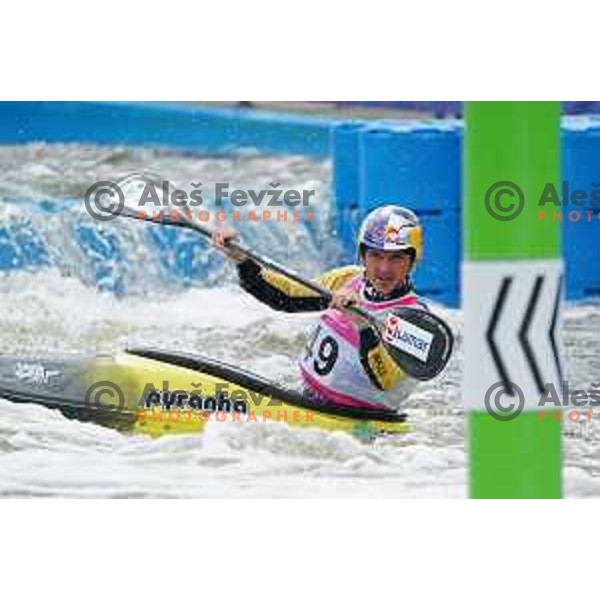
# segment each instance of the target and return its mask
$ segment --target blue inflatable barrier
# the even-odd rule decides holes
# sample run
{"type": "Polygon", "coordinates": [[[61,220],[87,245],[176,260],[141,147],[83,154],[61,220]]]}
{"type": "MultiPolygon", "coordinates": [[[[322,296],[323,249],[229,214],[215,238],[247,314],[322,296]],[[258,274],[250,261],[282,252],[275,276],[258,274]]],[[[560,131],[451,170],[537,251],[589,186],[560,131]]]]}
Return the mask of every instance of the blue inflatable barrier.
{"type": "Polygon", "coordinates": [[[390,202],[400,202],[413,210],[458,210],[460,206],[461,141],[456,131],[437,129],[388,128],[364,129],[361,136],[362,152],[362,164],[361,211],[367,212],[377,205],[390,202]]]}
{"type": "Polygon", "coordinates": [[[573,215],[563,214],[563,255],[566,260],[566,282],[567,300],[579,300],[586,297],[600,294],[600,265],[598,259],[598,252],[600,236],[600,209],[596,208],[592,212],[589,222],[586,212],[573,210],[573,214],[580,214],[579,221],[572,219],[573,215]]]}
{"type": "Polygon", "coordinates": [[[361,122],[347,122],[333,128],[332,137],[333,179],[334,209],[334,226],[335,234],[343,240],[344,254],[344,260],[349,263],[355,262],[356,257],[355,241],[358,231],[360,216],[359,202],[361,193],[360,142],[361,131],[365,128],[365,124],[361,122]]]}
{"type": "MultiPolygon", "coordinates": [[[[461,243],[460,238],[460,171],[461,137],[455,124],[450,123],[438,128],[432,122],[410,122],[404,123],[382,122],[374,126],[365,126],[352,130],[352,143],[358,138],[358,172],[349,167],[349,163],[356,160],[356,148],[347,142],[337,144],[337,150],[346,155],[334,158],[334,174],[336,199],[348,189],[356,190],[358,180],[358,200],[347,210],[343,205],[338,209],[347,222],[339,229],[347,249],[354,248],[359,222],[373,209],[386,204],[400,204],[415,211],[423,223],[425,234],[425,246],[424,259],[415,273],[415,284],[420,293],[443,303],[456,306],[459,300],[461,243]]],[[[337,127],[333,137],[349,138],[351,134],[337,127]]]]}
{"type": "MultiPolygon", "coordinates": [[[[380,122],[346,130],[340,125],[334,133],[334,178],[338,213],[345,222],[340,222],[338,228],[348,252],[354,249],[356,231],[361,220],[369,211],[382,204],[397,203],[409,207],[417,213],[423,222],[425,231],[425,259],[416,272],[415,280],[419,292],[456,307],[460,300],[461,218],[461,123],[457,121],[425,121],[380,122]],[[346,208],[342,199],[349,196],[348,190],[352,190],[352,207],[346,208]],[[357,161],[360,173],[350,167],[353,161],[357,161]],[[356,190],[357,179],[359,188],[357,212],[356,190]],[[358,154],[355,146],[357,136],[359,141],[358,154]]],[[[568,299],[575,300],[600,294],[600,262],[596,259],[600,231],[599,206],[578,207],[571,203],[555,209],[562,212],[563,255],[567,264],[566,275],[566,294],[568,299]]],[[[562,137],[562,179],[568,182],[570,194],[578,189],[586,191],[589,196],[594,189],[600,190],[600,120],[594,117],[564,118],[562,137]]],[[[548,218],[552,218],[553,205],[547,205],[548,218]]],[[[558,191],[562,198],[563,190],[561,181],[558,191]]]]}
{"type": "Polygon", "coordinates": [[[600,263],[598,259],[598,252],[600,236],[600,172],[598,168],[600,161],[600,126],[596,120],[585,120],[567,123],[563,126],[562,139],[562,178],[557,193],[561,202],[559,207],[547,202],[539,209],[547,212],[547,219],[562,217],[563,253],[566,263],[566,281],[567,299],[578,300],[593,295],[600,295],[600,263]],[[590,197],[595,190],[599,200],[594,200],[590,197]],[[587,198],[578,199],[585,194],[587,198]]]}
{"type": "Polygon", "coordinates": [[[417,210],[418,215],[422,223],[424,231],[424,250],[422,260],[417,266],[414,278],[416,290],[421,294],[452,307],[458,306],[460,301],[460,263],[462,251],[462,242],[460,234],[461,226],[461,213],[456,210],[448,210],[437,213],[424,213],[417,210]]]}
{"type": "MultiPolygon", "coordinates": [[[[460,299],[461,219],[461,168],[462,122],[455,120],[419,120],[340,123],[332,120],[261,112],[250,109],[220,109],[159,103],[77,102],[8,102],[0,104],[0,143],[10,144],[36,141],[161,146],[197,153],[229,153],[252,148],[265,152],[333,158],[334,229],[345,249],[344,261],[354,261],[357,230],[362,218],[379,204],[398,203],[413,209],[423,221],[425,232],[424,261],[418,266],[415,277],[417,288],[422,294],[456,307],[460,299]]],[[[584,206],[539,207],[562,212],[563,255],[567,264],[566,291],[568,300],[600,295],[600,265],[596,250],[600,236],[599,207],[590,203],[584,206]]],[[[46,232],[36,230],[36,219],[71,211],[72,199],[35,200],[27,219],[8,218],[0,224],[0,272],[55,264],[57,257],[46,248],[46,232]]],[[[569,182],[569,194],[578,189],[590,194],[600,188],[600,117],[564,117],[562,127],[562,180],[569,182]]],[[[78,224],[69,230],[84,256],[99,287],[117,293],[125,293],[127,264],[126,241],[100,228],[78,224]]],[[[185,283],[216,273],[212,253],[200,252],[196,242],[180,232],[171,234],[157,228],[148,233],[151,252],[155,249],[163,272],[185,283]]],[[[599,103],[565,103],[566,111],[597,110],[599,103]]],[[[456,105],[422,102],[425,109],[455,110],[456,105]]]]}

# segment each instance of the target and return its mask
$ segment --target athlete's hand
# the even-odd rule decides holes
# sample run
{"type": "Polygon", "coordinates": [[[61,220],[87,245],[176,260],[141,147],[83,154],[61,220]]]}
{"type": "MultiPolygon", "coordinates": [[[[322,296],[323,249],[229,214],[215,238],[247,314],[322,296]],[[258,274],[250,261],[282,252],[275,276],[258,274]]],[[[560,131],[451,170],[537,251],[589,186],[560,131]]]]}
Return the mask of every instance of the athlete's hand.
{"type": "Polygon", "coordinates": [[[239,262],[245,260],[246,256],[243,252],[232,248],[229,245],[230,242],[235,241],[238,236],[237,231],[231,228],[224,228],[216,229],[212,235],[212,242],[213,246],[223,252],[229,259],[239,262]]]}
{"type": "Polygon", "coordinates": [[[358,302],[358,295],[354,292],[339,291],[337,292],[333,292],[329,306],[331,308],[339,310],[343,310],[348,308],[354,305],[358,302]]]}
{"type": "Polygon", "coordinates": [[[359,328],[371,326],[369,320],[363,316],[352,311],[351,308],[359,303],[359,295],[355,292],[333,292],[329,307],[345,312],[348,317],[359,328]]]}

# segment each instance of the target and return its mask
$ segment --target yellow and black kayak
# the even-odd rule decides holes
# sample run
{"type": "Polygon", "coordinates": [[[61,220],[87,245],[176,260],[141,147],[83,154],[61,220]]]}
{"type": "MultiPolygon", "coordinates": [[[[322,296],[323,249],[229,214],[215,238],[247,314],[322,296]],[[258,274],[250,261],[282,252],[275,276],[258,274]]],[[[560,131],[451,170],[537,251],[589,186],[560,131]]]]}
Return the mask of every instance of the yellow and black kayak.
{"type": "Polygon", "coordinates": [[[295,390],[286,388],[242,369],[209,358],[148,348],[136,348],[112,355],[54,360],[0,358],[0,398],[18,402],[33,403],[60,410],[67,417],[152,436],[182,433],[199,433],[225,422],[255,422],[278,421],[293,427],[315,427],[332,431],[344,431],[363,438],[407,433],[410,429],[405,415],[392,411],[325,405],[295,390]]]}

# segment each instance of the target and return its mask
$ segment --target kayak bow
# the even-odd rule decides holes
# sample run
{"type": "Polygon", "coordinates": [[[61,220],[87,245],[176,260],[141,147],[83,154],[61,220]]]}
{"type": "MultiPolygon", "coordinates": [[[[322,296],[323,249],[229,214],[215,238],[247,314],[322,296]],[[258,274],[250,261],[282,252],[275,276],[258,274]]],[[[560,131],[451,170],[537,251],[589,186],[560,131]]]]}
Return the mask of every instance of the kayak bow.
{"type": "Polygon", "coordinates": [[[293,427],[314,427],[331,431],[343,431],[362,437],[405,433],[410,430],[405,415],[386,409],[379,410],[322,404],[295,390],[286,388],[242,369],[200,356],[161,351],[153,348],[137,348],[113,355],[60,361],[0,358],[0,397],[17,402],[30,402],[57,409],[70,418],[95,422],[105,426],[155,436],[182,433],[200,433],[223,422],[281,421],[293,427]]]}

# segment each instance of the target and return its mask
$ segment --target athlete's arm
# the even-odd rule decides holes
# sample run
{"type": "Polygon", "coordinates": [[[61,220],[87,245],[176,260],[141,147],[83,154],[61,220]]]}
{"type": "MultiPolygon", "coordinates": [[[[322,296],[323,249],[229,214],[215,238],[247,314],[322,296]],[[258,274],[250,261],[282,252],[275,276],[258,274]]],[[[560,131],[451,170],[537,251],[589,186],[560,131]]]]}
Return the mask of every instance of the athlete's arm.
{"type": "Polygon", "coordinates": [[[250,259],[244,254],[232,249],[229,243],[237,238],[237,232],[230,228],[221,228],[214,231],[212,238],[213,245],[224,253],[230,259],[236,262],[240,284],[243,289],[265,304],[278,311],[291,312],[319,311],[327,308],[327,303],[315,292],[283,276],[264,268],[254,260],[250,259]]]}
{"type": "Polygon", "coordinates": [[[316,292],[305,287],[301,284],[291,280],[258,264],[252,260],[248,259],[237,264],[241,287],[260,301],[278,311],[295,312],[322,311],[340,301],[336,293],[341,286],[360,271],[360,267],[351,266],[335,269],[320,276],[316,281],[322,286],[334,294],[334,299],[330,304],[316,292]]]}
{"type": "Polygon", "coordinates": [[[395,387],[405,376],[405,374],[391,357],[388,353],[375,330],[370,326],[366,324],[359,327],[360,339],[359,355],[361,363],[367,375],[371,381],[378,389],[386,391],[395,387]]]}
{"type": "MultiPolygon", "coordinates": [[[[326,302],[314,292],[278,274],[261,267],[253,261],[246,261],[237,265],[242,287],[263,302],[277,310],[289,312],[318,311],[327,308],[326,302]]],[[[360,338],[359,354],[361,363],[368,377],[377,388],[385,391],[393,388],[406,376],[388,353],[374,328],[367,322],[357,317],[357,322],[360,338]]],[[[347,281],[360,271],[360,267],[345,267],[328,272],[321,276],[318,281],[335,295],[337,290],[347,281]]],[[[343,305],[348,296],[342,293],[336,299],[343,305]]]]}
{"type": "Polygon", "coordinates": [[[238,275],[241,287],[257,299],[275,310],[286,312],[297,312],[320,311],[327,309],[328,302],[315,292],[281,275],[263,267],[250,259],[237,264],[238,275]]]}

